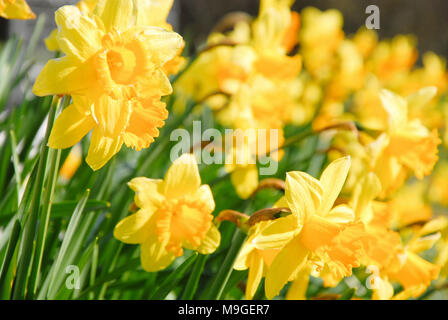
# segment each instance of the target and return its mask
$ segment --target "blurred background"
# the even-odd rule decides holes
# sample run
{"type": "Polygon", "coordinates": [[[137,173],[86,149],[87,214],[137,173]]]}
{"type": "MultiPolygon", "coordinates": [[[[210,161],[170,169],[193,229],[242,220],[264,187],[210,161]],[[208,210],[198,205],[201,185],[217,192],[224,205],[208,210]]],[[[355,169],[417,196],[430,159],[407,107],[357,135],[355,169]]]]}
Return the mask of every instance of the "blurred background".
{"type": "MultiPolygon", "coordinates": [[[[379,6],[381,13],[381,29],[379,33],[382,38],[389,38],[397,34],[413,34],[417,37],[419,52],[432,51],[448,57],[448,0],[309,0],[297,0],[293,8],[298,11],[308,6],[314,6],[321,9],[337,8],[343,13],[345,21],[344,28],[347,34],[354,33],[360,27],[364,25],[367,15],[365,11],[366,7],[373,4],[379,6]]],[[[244,11],[256,16],[260,0],[175,0],[175,5],[170,20],[177,30],[187,38],[192,40],[193,48],[205,40],[210,31],[224,14],[234,11],[244,11]]],[[[46,36],[55,27],[53,18],[55,9],[65,4],[73,4],[78,0],[27,0],[36,14],[45,14],[47,19],[42,36],[46,36]]],[[[7,21],[0,18],[0,36],[3,40],[8,36],[15,34],[25,38],[30,37],[35,26],[35,21],[7,21]]],[[[44,61],[48,58],[48,54],[42,45],[36,54],[44,61]]]]}

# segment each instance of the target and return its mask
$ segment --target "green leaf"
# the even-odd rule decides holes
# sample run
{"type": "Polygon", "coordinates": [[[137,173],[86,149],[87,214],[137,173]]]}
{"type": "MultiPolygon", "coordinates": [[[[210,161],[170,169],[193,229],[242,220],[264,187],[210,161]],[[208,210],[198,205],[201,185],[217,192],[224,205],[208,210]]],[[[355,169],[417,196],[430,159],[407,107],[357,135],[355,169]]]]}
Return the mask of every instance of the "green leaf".
{"type": "Polygon", "coordinates": [[[80,200],[71,218],[69,223],[58,255],[56,261],[53,266],[52,270],[50,274],[50,279],[47,297],[53,299],[57,293],[63,281],[66,274],[65,271],[66,267],[72,263],[73,256],[68,251],[69,247],[72,242],[75,235],[78,231],[82,215],[84,211],[87,200],[90,194],[90,190],[87,190],[84,195],[80,200]]]}
{"type": "Polygon", "coordinates": [[[185,274],[193,264],[199,255],[195,252],[188,258],[175,270],[171,272],[171,273],[159,286],[149,298],[149,299],[154,300],[161,300],[165,298],[177,285],[181,281],[185,274]]]}
{"type": "Polygon", "coordinates": [[[201,255],[197,258],[191,274],[187,282],[184,292],[182,296],[182,300],[192,300],[194,297],[198,286],[199,280],[203,272],[208,256],[209,255],[201,255]]]}

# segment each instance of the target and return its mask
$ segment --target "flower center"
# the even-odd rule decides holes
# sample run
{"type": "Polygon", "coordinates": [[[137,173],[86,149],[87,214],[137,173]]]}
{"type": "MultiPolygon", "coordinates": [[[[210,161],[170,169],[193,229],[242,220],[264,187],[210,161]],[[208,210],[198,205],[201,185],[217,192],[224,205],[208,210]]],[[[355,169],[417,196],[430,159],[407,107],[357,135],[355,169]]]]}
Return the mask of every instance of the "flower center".
{"type": "Polygon", "coordinates": [[[131,83],[136,70],[137,63],[135,55],[133,51],[128,49],[124,47],[118,47],[111,50],[107,53],[107,61],[112,79],[115,83],[120,84],[127,85],[131,83]]]}
{"type": "Polygon", "coordinates": [[[102,38],[103,50],[100,50],[95,57],[94,64],[95,62],[96,73],[102,89],[115,99],[119,99],[123,98],[128,99],[135,97],[135,93],[136,87],[145,75],[150,73],[152,66],[149,62],[143,43],[134,33],[122,33],[114,29],[102,38]]]}
{"type": "Polygon", "coordinates": [[[182,247],[198,247],[204,238],[210,227],[213,216],[205,208],[202,204],[195,201],[190,201],[184,197],[179,199],[173,199],[165,202],[159,210],[159,216],[156,222],[156,230],[159,241],[166,244],[166,249],[172,252],[177,256],[183,255],[183,251],[182,247]]]}

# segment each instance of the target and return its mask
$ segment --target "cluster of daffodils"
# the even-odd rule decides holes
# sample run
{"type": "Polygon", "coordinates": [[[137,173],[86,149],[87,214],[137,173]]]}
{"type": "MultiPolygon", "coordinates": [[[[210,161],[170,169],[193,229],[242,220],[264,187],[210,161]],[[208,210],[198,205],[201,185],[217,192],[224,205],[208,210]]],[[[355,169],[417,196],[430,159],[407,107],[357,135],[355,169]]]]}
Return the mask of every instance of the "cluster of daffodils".
{"type": "MultiPolygon", "coordinates": [[[[238,197],[250,203],[260,190],[274,185],[284,193],[260,211],[248,213],[227,210],[215,212],[215,199],[225,196],[203,182],[194,154],[184,154],[172,163],[163,180],[137,177],[127,184],[135,193],[131,213],[117,224],[113,233],[115,238],[127,244],[139,244],[142,268],[150,273],[166,269],[187,250],[206,255],[213,254],[221,244],[220,224],[223,220],[233,221],[247,237],[235,256],[231,268],[249,271],[244,283],[246,299],[251,299],[264,287],[265,296],[270,299],[282,295],[289,299],[307,299],[309,284],[319,277],[326,288],[336,288],[348,278],[366,275],[372,299],[406,299],[420,297],[434,281],[443,282],[448,276],[448,157],[448,76],[445,59],[431,52],[423,55],[423,66],[417,66],[416,40],[411,36],[400,36],[381,42],[374,31],[361,28],[354,36],[343,32],[343,19],[339,11],[307,8],[300,13],[292,11],[293,0],[261,0],[258,18],[240,14],[227,15],[214,29],[202,50],[188,62],[181,56],[185,42],[166,21],[174,0],[82,0],[75,6],[64,6],[55,12],[56,28],[45,41],[48,49],[63,54],[47,63],[34,84],[33,91],[36,96],[68,96],[71,102],[56,118],[47,145],[56,149],[71,148],[89,134],[90,145],[85,162],[94,170],[99,170],[125,145],[138,151],[148,147],[157,137],[169,114],[163,99],[173,93],[172,116],[185,112],[187,101],[193,100],[198,108],[210,108],[220,128],[253,130],[225,156],[228,161],[242,154],[243,161],[229,161],[223,166],[238,197]],[[298,171],[293,161],[289,161],[286,175],[263,184],[255,159],[263,155],[281,163],[287,148],[293,144],[300,149],[302,140],[310,136],[317,138],[323,148],[313,152],[325,156],[318,174],[298,171]],[[279,134],[275,137],[265,136],[265,146],[260,148],[258,130],[273,130],[279,134]],[[305,128],[305,138],[288,137],[286,128],[305,128]]],[[[24,0],[0,0],[1,17],[22,19],[35,17],[24,0]]],[[[76,149],[77,155],[69,157],[61,172],[68,181],[82,160],[82,150],[76,149]]]]}
{"type": "MultiPolygon", "coordinates": [[[[258,187],[258,169],[251,159],[268,154],[275,160],[281,159],[282,153],[276,151],[284,142],[283,126],[291,121],[294,109],[298,108],[298,99],[301,85],[299,77],[302,67],[302,57],[294,52],[298,39],[300,20],[298,13],[289,11],[293,1],[288,0],[274,1],[262,0],[259,16],[254,20],[232,14],[226,18],[210,36],[205,50],[176,84],[177,94],[182,97],[189,96],[198,101],[205,101],[215,112],[217,121],[226,127],[253,133],[245,135],[245,140],[240,144],[235,146],[234,154],[245,154],[246,160],[226,166],[226,170],[231,173],[231,180],[240,198],[248,198],[258,187]],[[256,141],[260,130],[266,130],[268,142],[263,147],[256,141]],[[269,143],[271,129],[275,129],[277,143],[269,143]],[[234,20],[234,27],[231,32],[224,33],[229,21],[234,20]]],[[[231,153],[228,157],[235,156],[231,153]]]]}

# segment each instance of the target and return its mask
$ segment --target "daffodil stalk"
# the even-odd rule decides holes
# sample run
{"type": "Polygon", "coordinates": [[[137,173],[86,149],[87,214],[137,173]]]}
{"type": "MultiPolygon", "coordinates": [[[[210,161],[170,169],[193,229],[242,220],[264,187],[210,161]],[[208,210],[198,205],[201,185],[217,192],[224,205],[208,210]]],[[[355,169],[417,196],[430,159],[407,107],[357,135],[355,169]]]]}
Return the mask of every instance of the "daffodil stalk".
{"type": "MultiPolygon", "coordinates": [[[[42,212],[40,212],[40,221],[37,238],[36,245],[36,251],[34,257],[33,268],[30,277],[30,286],[31,284],[30,294],[35,296],[39,281],[39,277],[45,246],[48,227],[49,224],[54,192],[58,175],[59,167],[61,156],[61,150],[50,149],[48,158],[49,162],[49,168],[47,182],[45,189],[45,196],[42,207],[42,212]]],[[[57,105],[56,112],[62,110],[69,105],[71,98],[70,96],[64,96],[57,105]]]]}
{"type": "MultiPolygon", "coordinates": [[[[38,169],[33,191],[32,201],[30,206],[28,215],[25,219],[21,245],[22,249],[22,252],[19,260],[13,295],[14,299],[24,299],[27,293],[28,271],[32,262],[34,250],[34,243],[36,235],[36,227],[39,216],[40,201],[42,194],[46,168],[54,166],[48,162],[49,147],[47,145],[51,130],[57,113],[60,109],[62,102],[62,97],[55,96],[49,112],[47,126],[45,135],[41,149],[39,158],[38,169]]],[[[55,161],[57,159],[53,157],[51,162],[55,161]]]]}

